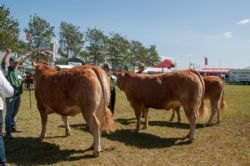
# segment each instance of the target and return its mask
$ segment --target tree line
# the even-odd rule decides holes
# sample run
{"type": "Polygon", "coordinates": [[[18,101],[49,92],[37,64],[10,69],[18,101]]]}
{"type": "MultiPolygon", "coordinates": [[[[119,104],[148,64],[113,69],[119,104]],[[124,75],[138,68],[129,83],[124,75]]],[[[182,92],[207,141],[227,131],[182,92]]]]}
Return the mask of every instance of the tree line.
{"type": "MultiPolygon", "coordinates": [[[[109,62],[113,65],[125,65],[135,66],[142,62],[147,66],[153,66],[159,62],[160,58],[155,45],[150,45],[149,47],[145,47],[140,41],[134,40],[129,40],[120,33],[112,32],[107,35],[101,30],[95,27],[93,28],[89,28],[84,32],[79,31],[80,27],[64,21],[61,21],[59,35],[58,37],[60,46],[59,50],[60,54],[67,58],[71,54],[82,57],[86,63],[93,64],[99,64],[105,62],[109,62]]],[[[50,43],[53,38],[56,37],[53,26],[47,21],[37,15],[31,16],[27,28],[23,29],[28,39],[28,43],[19,39],[20,30],[18,21],[12,17],[9,9],[2,4],[0,7],[0,50],[4,50],[7,48],[12,48],[15,52],[20,53],[30,50],[40,48],[43,43],[50,43]]],[[[38,55],[37,60],[41,59],[41,55],[38,55]]]]}

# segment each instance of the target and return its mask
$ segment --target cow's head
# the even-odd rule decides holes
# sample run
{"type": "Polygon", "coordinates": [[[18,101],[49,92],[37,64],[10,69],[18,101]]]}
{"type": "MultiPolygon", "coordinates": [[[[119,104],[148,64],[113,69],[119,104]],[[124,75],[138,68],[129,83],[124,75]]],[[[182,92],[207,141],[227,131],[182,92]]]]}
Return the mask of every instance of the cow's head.
{"type": "Polygon", "coordinates": [[[120,88],[118,89],[124,90],[126,82],[125,76],[125,72],[113,72],[113,73],[117,78],[116,85],[120,88]]]}
{"type": "Polygon", "coordinates": [[[55,72],[56,70],[55,68],[48,66],[49,65],[45,62],[35,63],[33,60],[32,62],[32,66],[36,67],[35,68],[35,76],[36,78],[40,76],[42,73],[46,73],[55,72]]]}

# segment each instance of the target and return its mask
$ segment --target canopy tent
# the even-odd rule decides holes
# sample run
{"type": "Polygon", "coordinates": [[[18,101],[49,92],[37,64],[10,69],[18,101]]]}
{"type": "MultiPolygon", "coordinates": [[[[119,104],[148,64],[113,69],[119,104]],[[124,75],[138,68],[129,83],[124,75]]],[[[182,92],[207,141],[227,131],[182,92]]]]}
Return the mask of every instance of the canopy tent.
{"type": "Polygon", "coordinates": [[[167,72],[171,72],[171,70],[167,68],[159,68],[153,67],[149,67],[147,68],[142,72],[145,73],[151,74],[154,73],[160,73],[167,72]]]}
{"type": "Polygon", "coordinates": [[[155,66],[157,68],[165,68],[172,69],[170,68],[175,67],[175,64],[172,59],[166,59],[164,60],[155,66]]]}
{"type": "Polygon", "coordinates": [[[230,70],[232,70],[235,68],[202,68],[198,71],[203,75],[208,75],[206,76],[211,75],[219,75],[217,76],[224,74],[224,75],[228,75],[230,70]]]}

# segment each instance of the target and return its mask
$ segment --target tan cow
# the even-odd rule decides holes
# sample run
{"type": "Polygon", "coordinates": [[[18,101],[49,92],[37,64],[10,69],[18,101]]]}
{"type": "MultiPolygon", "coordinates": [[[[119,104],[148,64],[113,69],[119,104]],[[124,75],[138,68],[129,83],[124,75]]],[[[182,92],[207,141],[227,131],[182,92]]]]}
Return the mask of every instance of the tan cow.
{"type": "Polygon", "coordinates": [[[90,131],[94,138],[92,148],[94,148],[94,155],[98,156],[101,149],[100,144],[101,130],[103,129],[109,132],[114,131],[114,124],[112,119],[112,115],[108,107],[109,102],[110,98],[110,85],[109,79],[106,74],[103,70],[97,67],[93,66],[83,66],[75,67],[71,69],[67,70],[58,71],[54,68],[50,67],[46,64],[42,63],[36,63],[32,62],[36,69],[35,74],[36,85],[35,90],[35,95],[37,102],[37,106],[41,116],[42,128],[40,137],[42,140],[45,136],[46,129],[47,119],[48,114],[52,113],[56,113],[62,115],[62,118],[65,124],[66,131],[66,135],[68,135],[70,131],[69,125],[67,120],[67,116],[74,116],[82,112],[82,114],[89,127],[90,131]]]}
{"type": "Polygon", "coordinates": [[[154,74],[150,75],[146,74],[138,74],[130,73],[126,72],[114,73],[117,77],[117,84],[120,89],[124,91],[129,102],[131,106],[134,110],[137,120],[136,129],[137,133],[140,129],[140,118],[142,113],[144,113],[145,119],[145,123],[143,128],[147,128],[148,124],[147,116],[149,108],[164,109],[169,109],[174,107],[183,105],[185,110],[186,116],[188,117],[190,124],[190,131],[188,135],[190,142],[194,139],[196,123],[196,119],[198,115],[203,113],[204,109],[204,105],[203,101],[204,95],[204,83],[199,73],[189,70],[188,71],[170,72],[172,73],[154,74]]]}
{"type": "MultiPolygon", "coordinates": [[[[208,124],[212,124],[211,123],[215,114],[217,113],[217,122],[215,123],[219,124],[221,119],[221,117],[220,112],[225,110],[226,108],[226,103],[224,100],[224,82],[220,77],[216,76],[204,76],[203,78],[205,85],[205,98],[210,100],[211,110],[211,115],[208,121],[208,124]]],[[[180,107],[176,107],[175,109],[172,109],[172,115],[170,119],[170,121],[173,121],[175,115],[175,111],[177,113],[178,121],[179,122],[181,121],[180,112],[180,107]]]]}

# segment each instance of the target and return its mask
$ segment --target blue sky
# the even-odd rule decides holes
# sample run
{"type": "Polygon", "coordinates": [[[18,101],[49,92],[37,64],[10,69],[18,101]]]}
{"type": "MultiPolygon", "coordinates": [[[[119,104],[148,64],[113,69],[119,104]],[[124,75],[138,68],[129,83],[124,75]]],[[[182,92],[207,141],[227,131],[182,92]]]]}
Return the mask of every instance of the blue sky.
{"type": "MultiPolygon", "coordinates": [[[[0,4],[3,4],[10,9],[12,16],[19,21],[21,30],[27,27],[30,15],[37,15],[47,20],[55,29],[56,35],[58,36],[60,22],[65,21],[74,25],[79,26],[82,32],[86,31],[88,27],[92,28],[96,27],[104,31],[107,36],[111,32],[116,32],[126,36],[128,40],[136,40],[140,41],[147,47],[155,44],[160,57],[171,57],[176,61],[178,69],[188,68],[189,61],[204,66],[204,56],[208,57],[208,67],[219,67],[242,68],[250,66],[250,0],[21,0],[1,0],[0,4]]],[[[25,35],[23,31],[20,38],[24,38],[25,35]]]]}

